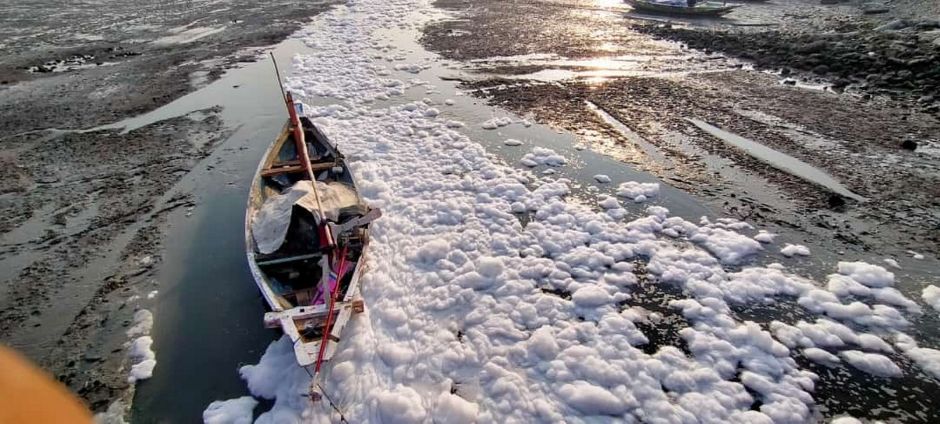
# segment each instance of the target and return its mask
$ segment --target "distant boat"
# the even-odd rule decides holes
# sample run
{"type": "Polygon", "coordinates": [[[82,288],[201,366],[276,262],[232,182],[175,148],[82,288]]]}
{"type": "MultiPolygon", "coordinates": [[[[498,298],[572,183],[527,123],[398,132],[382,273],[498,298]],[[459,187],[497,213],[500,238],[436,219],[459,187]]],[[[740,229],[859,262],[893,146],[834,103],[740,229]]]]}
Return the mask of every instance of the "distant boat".
{"type": "Polygon", "coordinates": [[[268,328],[280,328],[292,341],[297,362],[312,374],[311,397],[318,400],[317,379],[321,366],[333,357],[350,317],[364,308],[360,295],[360,280],[369,240],[369,223],[381,215],[380,210],[369,208],[361,198],[342,154],[308,118],[302,116],[302,106],[287,93],[284,97],[290,112],[290,118],[261,161],[251,186],[246,215],[246,249],[250,271],[270,310],[263,318],[268,328]]]}
{"type": "Polygon", "coordinates": [[[659,3],[645,0],[623,0],[628,4],[632,6],[636,11],[648,12],[660,14],[702,16],[720,16],[729,13],[740,5],[711,2],[702,2],[698,3],[693,7],[663,3],[659,3]]]}

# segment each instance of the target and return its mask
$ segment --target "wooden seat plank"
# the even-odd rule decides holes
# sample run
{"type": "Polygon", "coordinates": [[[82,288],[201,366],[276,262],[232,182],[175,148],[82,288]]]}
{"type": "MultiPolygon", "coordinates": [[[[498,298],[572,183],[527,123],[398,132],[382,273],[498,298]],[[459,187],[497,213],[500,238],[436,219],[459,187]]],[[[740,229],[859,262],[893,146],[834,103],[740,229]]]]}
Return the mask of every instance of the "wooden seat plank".
{"type": "MultiPolygon", "coordinates": [[[[293,166],[274,167],[262,170],[261,175],[263,177],[268,177],[288,173],[302,172],[306,169],[301,165],[291,165],[293,166]]],[[[328,162],[311,163],[311,171],[316,172],[326,170],[332,168],[338,164],[332,161],[328,162]]]]}

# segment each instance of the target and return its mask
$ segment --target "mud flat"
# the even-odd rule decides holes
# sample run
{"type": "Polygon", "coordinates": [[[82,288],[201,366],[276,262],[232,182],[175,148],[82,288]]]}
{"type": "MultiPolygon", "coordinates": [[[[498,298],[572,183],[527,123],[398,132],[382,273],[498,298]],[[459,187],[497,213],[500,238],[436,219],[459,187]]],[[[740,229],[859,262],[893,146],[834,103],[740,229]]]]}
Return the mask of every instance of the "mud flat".
{"type": "Polygon", "coordinates": [[[197,180],[213,173],[216,166],[205,161],[234,131],[233,122],[223,120],[225,99],[207,100],[199,109],[188,109],[127,129],[111,124],[155,109],[207,85],[241,63],[256,61],[260,53],[298,29],[309,17],[326,9],[331,2],[298,3],[294,2],[190,2],[98,3],[87,6],[46,2],[0,5],[0,54],[0,170],[0,342],[19,349],[83,397],[94,412],[102,412],[117,400],[128,401],[133,392],[128,377],[127,333],[135,311],[152,307],[159,285],[156,279],[163,262],[168,215],[189,215],[199,202],[196,185],[177,185],[186,176],[197,180]]]}
{"type": "Polygon", "coordinates": [[[884,14],[863,14],[874,7],[868,3],[856,9],[844,5],[842,9],[807,3],[782,15],[778,26],[700,26],[684,24],[637,22],[632,25],[636,30],[658,37],[682,42],[692,48],[725,53],[752,61],[759,68],[808,79],[820,79],[837,91],[847,90],[865,94],[866,99],[877,95],[908,101],[912,108],[935,114],[940,113],[940,69],[936,65],[940,52],[940,13],[927,2],[919,4],[900,4],[882,8],[884,14]]]}
{"type": "Polygon", "coordinates": [[[157,288],[151,276],[161,259],[162,226],[166,212],[195,205],[188,193],[171,193],[169,189],[227,135],[219,119],[210,111],[160,122],[125,134],[112,129],[85,133],[44,131],[6,141],[7,152],[15,151],[15,162],[10,164],[18,184],[4,187],[2,210],[6,232],[3,236],[2,259],[5,284],[0,309],[0,331],[4,342],[22,351],[54,373],[98,410],[104,407],[127,387],[126,374],[118,371],[126,355],[122,346],[128,337],[122,335],[141,299],[157,288]]]}

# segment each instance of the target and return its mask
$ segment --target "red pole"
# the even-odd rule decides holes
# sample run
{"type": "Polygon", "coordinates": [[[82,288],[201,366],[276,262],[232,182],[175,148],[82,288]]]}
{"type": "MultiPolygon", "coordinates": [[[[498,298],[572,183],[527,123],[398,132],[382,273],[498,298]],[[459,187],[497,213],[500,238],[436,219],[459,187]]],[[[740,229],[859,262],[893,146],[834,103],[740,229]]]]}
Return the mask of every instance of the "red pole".
{"type": "MultiPolygon", "coordinates": [[[[333,315],[335,304],[336,294],[340,291],[341,285],[341,280],[345,272],[347,247],[345,245],[340,252],[339,265],[337,269],[337,280],[336,289],[330,293],[330,298],[327,317],[315,367],[315,373],[319,373],[321,366],[327,343],[329,342],[329,338],[332,328],[333,315]]],[[[328,278],[326,283],[329,284],[328,278]]]]}

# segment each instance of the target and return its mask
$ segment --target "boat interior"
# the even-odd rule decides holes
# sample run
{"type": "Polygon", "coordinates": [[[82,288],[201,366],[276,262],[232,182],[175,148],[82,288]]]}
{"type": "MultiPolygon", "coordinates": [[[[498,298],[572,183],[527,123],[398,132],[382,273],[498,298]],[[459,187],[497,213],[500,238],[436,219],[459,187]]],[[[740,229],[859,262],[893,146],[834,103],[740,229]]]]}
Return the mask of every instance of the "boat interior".
{"type": "MultiPolygon", "coordinates": [[[[308,210],[294,203],[291,210],[290,223],[284,241],[277,250],[269,254],[260,254],[256,248],[255,260],[281,307],[285,309],[321,304],[325,301],[318,286],[323,280],[324,267],[330,262],[329,252],[322,247],[316,217],[308,210]]],[[[334,224],[340,224],[366,214],[368,209],[354,188],[352,178],[343,158],[316,127],[306,118],[301,118],[312,168],[319,183],[351,193],[353,201],[347,201],[336,211],[334,224]]],[[[268,199],[281,194],[299,181],[307,179],[307,174],[298,159],[292,131],[286,126],[272,147],[260,172],[257,190],[253,190],[251,202],[257,211],[268,199]]],[[[339,278],[339,295],[337,300],[342,301],[355,273],[366,239],[366,228],[358,226],[335,236],[346,253],[345,272],[339,278]]],[[[298,328],[306,339],[320,337],[321,326],[298,322],[298,328]]]]}

